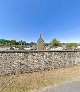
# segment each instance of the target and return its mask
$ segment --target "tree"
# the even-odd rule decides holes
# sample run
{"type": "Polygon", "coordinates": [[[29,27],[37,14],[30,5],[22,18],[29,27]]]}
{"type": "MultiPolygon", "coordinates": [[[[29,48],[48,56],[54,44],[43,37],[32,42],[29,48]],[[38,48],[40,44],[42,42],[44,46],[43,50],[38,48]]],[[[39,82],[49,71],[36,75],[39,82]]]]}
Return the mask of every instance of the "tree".
{"type": "Polygon", "coordinates": [[[31,42],[30,45],[31,47],[35,45],[36,47],[37,43],[33,42],[31,42]]]}
{"type": "Polygon", "coordinates": [[[16,40],[11,40],[12,45],[16,45],[16,40]]]}
{"type": "Polygon", "coordinates": [[[78,45],[77,43],[67,43],[66,46],[67,49],[71,49],[71,50],[76,48],[78,45]]]}
{"type": "Polygon", "coordinates": [[[50,45],[50,43],[44,43],[44,47],[45,45],[46,47],[50,45]]]}
{"type": "Polygon", "coordinates": [[[60,42],[56,39],[54,38],[51,42],[51,47],[55,47],[60,46],[60,42]]]}

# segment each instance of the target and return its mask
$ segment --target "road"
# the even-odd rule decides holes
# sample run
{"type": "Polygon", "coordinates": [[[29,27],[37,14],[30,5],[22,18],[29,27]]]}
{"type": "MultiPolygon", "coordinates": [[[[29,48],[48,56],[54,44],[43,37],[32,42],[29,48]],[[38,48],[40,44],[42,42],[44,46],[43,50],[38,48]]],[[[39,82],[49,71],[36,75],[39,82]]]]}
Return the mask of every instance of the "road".
{"type": "Polygon", "coordinates": [[[73,81],[71,82],[62,84],[57,86],[51,87],[45,89],[40,91],[41,92],[80,92],[80,81],[73,81]]]}

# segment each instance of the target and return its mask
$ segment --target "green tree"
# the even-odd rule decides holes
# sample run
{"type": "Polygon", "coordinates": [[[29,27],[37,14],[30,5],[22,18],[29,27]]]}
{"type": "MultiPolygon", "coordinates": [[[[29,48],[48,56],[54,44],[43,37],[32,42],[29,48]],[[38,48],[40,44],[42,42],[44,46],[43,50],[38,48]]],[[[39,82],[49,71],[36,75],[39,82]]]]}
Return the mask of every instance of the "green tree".
{"type": "Polygon", "coordinates": [[[51,46],[50,44],[51,47],[56,47],[60,46],[60,42],[58,40],[54,38],[51,42],[51,46]]]}
{"type": "Polygon", "coordinates": [[[11,40],[12,45],[16,45],[16,40],[11,40]]]}
{"type": "Polygon", "coordinates": [[[67,43],[66,46],[67,49],[71,49],[71,50],[76,48],[78,45],[77,43],[67,43]]]}
{"type": "Polygon", "coordinates": [[[37,43],[33,42],[31,42],[30,45],[31,47],[35,45],[36,47],[37,43]]]}
{"type": "Polygon", "coordinates": [[[44,46],[49,46],[50,43],[44,43],[44,46]]]}

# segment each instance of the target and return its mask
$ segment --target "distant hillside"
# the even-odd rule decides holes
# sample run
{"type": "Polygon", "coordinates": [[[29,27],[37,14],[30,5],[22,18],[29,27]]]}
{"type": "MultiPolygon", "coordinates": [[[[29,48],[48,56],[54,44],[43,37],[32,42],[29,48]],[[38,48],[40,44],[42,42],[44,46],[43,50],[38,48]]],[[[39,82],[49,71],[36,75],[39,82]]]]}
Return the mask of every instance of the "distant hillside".
{"type": "Polygon", "coordinates": [[[0,41],[6,40],[4,39],[0,39],[0,41]]]}

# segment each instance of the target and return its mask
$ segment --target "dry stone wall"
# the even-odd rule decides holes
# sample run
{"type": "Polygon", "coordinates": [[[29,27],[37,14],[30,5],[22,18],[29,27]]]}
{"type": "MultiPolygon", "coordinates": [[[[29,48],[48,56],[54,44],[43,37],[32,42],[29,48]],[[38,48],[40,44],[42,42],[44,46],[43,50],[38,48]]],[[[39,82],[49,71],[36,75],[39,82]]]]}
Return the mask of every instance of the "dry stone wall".
{"type": "Polygon", "coordinates": [[[15,74],[19,73],[23,73],[37,71],[46,70],[53,69],[61,67],[66,67],[75,65],[80,63],[80,51],[0,51],[0,76],[7,75],[15,74]]]}

